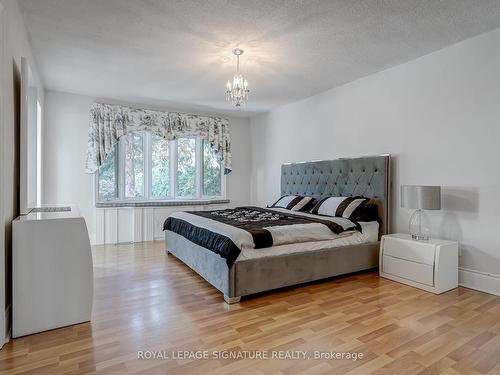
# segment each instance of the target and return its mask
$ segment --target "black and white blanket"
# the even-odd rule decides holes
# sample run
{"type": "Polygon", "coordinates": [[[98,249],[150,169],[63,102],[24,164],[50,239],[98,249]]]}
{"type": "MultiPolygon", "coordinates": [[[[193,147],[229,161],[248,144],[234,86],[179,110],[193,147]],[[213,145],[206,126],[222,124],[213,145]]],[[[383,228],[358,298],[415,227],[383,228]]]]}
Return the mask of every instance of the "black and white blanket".
{"type": "Polygon", "coordinates": [[[243,248],[262,248],[293,243],[336,239],[343,235],[349,235],[355,230],[361,231],[361,226],[356,222],[349,219],[338,217],[326,217],[305,213],[292,212],[285,209],[266,209],[258,207],[239,207],[233,209],[206,211],[176,212],[166,219],[163,229],[174,232],[201,246],[210,250],[224,258],[229,266],[233,264],[243,248]]]}

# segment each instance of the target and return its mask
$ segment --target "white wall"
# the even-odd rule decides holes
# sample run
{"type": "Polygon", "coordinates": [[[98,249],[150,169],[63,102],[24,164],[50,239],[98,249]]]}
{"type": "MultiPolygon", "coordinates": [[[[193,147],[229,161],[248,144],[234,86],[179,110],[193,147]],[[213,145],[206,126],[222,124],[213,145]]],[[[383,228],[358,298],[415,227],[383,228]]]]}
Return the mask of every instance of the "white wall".
{"type": "Polygon", "coordinates": [[[429,212],[434,236],[459,240],[461,249],[460,263],[462,267],[500,275],[500,239],[498,232],[500,205],[500,30],[476,37],[402,65],[358,80],[301,101],[280,107],[251,121],[252,145],[252,204],[265,204],[274,200],[279,194],[280,164],[286,162],[388,153],[394,156],[392,231],[406,232],[410,212],[399,208],[399,184],[426,184],[443,186],[443,211],[429,212]]]}
{"type": "MultiPolygon", "coordinates": [[[[96,98],[53,91],[46,91],[45,98],[45,113],[43,146],[44,152],[42,200],[44,204],[64,204],[73,203],[77,204],[86,220],[92,242],[95,242],[95,219],[94,188],[93,175],[84,174],[84,163],[86,153],[90,106],[96,98]]],[[[231,201],[231,206],[248,204],[250,199],[250,137],[249,120],[242,118],[229,118],[231,130],[233,163],[233,172],[227,176],[227,196],[231,201]]]]}
{"type": "Polygon", "coordinates": [[[43,90],[32,54],[27,34],[16,0],[0,0],[0,6],[4,8],[0,17],[0,168],[0,302],[0,346],[4,343],[5,319],[4,309],[9,307],[11,300],[10,291],[11,235],[11,222],[19,214],[19,139],[18,134],[20,123],[19,113],[20,87],[20,78],[21,56],[27,57],[32,68],[37,84],[42,90],[41,100],[43,104],[43,90]]]}

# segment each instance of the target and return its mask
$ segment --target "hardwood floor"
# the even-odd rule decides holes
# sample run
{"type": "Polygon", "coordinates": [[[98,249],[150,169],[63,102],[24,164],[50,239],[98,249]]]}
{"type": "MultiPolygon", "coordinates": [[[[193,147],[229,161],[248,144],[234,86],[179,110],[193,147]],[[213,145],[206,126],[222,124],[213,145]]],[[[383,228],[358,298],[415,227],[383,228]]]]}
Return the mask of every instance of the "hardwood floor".
{"type": "Polygon", "coordinates": [[[166,256],[161,242],[130,245],[94,247],[95,296],[92,322],[64,328],[13,340],[0,351],[0,374],[82,374],[95,372],[104,374],[308,374],[500,374],[500,297],[462,288],[438,296],[387,280],[379,279],[376,272],[353,275],[242,299],[241,303],[229,306],[223,303],[223,296],[201,278],[172,256],[166,256]],[[241,351],[266,351],[261,354],[306,352],[310,359],[244,359],[158,359],[152,360],[138,359],[138,351],[170,356],[183,350],[227,353],[241,351]],[[364,358],[356,360],[314,359],[315,350],[327,355],[330,351],[363,353],[364,358]]]}

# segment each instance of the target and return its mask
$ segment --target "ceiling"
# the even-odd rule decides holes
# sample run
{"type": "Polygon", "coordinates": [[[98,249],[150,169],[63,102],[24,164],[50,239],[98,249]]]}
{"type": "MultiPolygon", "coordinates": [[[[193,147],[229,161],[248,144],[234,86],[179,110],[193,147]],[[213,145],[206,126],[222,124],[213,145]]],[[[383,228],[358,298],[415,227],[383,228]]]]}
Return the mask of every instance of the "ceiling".
{"type": "Polygon", "coordinates": [[[197,109],[209,112],[236,113],[244,116],[303,98],[415,58],[481,33],[500,27],[500,1],[494,0],[203,0],[19,0],[43,82],[46,88],[130,102],[166,106],[177,109],[197,109]],[[231,51],[235,47],[243,48],[242,71],[250,83],[250,100],[245,109],[237,110],[224,100],[225,83],[235,71],[235,61],[231,51]]]}

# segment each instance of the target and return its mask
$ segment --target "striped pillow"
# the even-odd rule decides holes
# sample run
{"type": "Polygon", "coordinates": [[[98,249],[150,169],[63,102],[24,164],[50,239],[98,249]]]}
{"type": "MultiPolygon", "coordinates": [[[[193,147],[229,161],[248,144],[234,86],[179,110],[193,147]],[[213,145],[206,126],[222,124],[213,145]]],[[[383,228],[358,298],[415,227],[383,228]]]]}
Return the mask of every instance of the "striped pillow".
{"type": "Polygon", "coordinates": [[[315,205],[318,201],[312,197],[302,197],[302,200],[293,207],[290,209],[293,211],[309,212],[315,205]]]}
{"type": "Polygon", "coordinates": [[[336,216],[345,218],[354,219],[359,216],[360,211],[362,211],[363,207],[369,200],[368,198],[360,197],[348,197],[337,207],[336,216]]]}
{"type": "Polygon", "coordinates": [[[358,196],[356,197],[327,197],[320,200],[310,212],[314,214],[341,217],[347,218],[355,220],[369,221],[377,219],[377,215],[373,205],[367,203],[372,200],[368,198],[358,196]]]}
{"type": "Polygon", "coordinates": [[[276,202],[272,205],[267,207],[272,208],[283,208],[288,209],[294,211],[309,211],[313,207],[316,202],[315,198],[309,197],[300,196],[292,195],[282,197],[276,202]]]}
{"type": "Polygon", "coordinates": [[[330,216],[336,216],[337,209],[342,202],[348,198],[346,197],[327,197],[322,199],[314,206],[310,212],[314,214],[330,216]]]}

